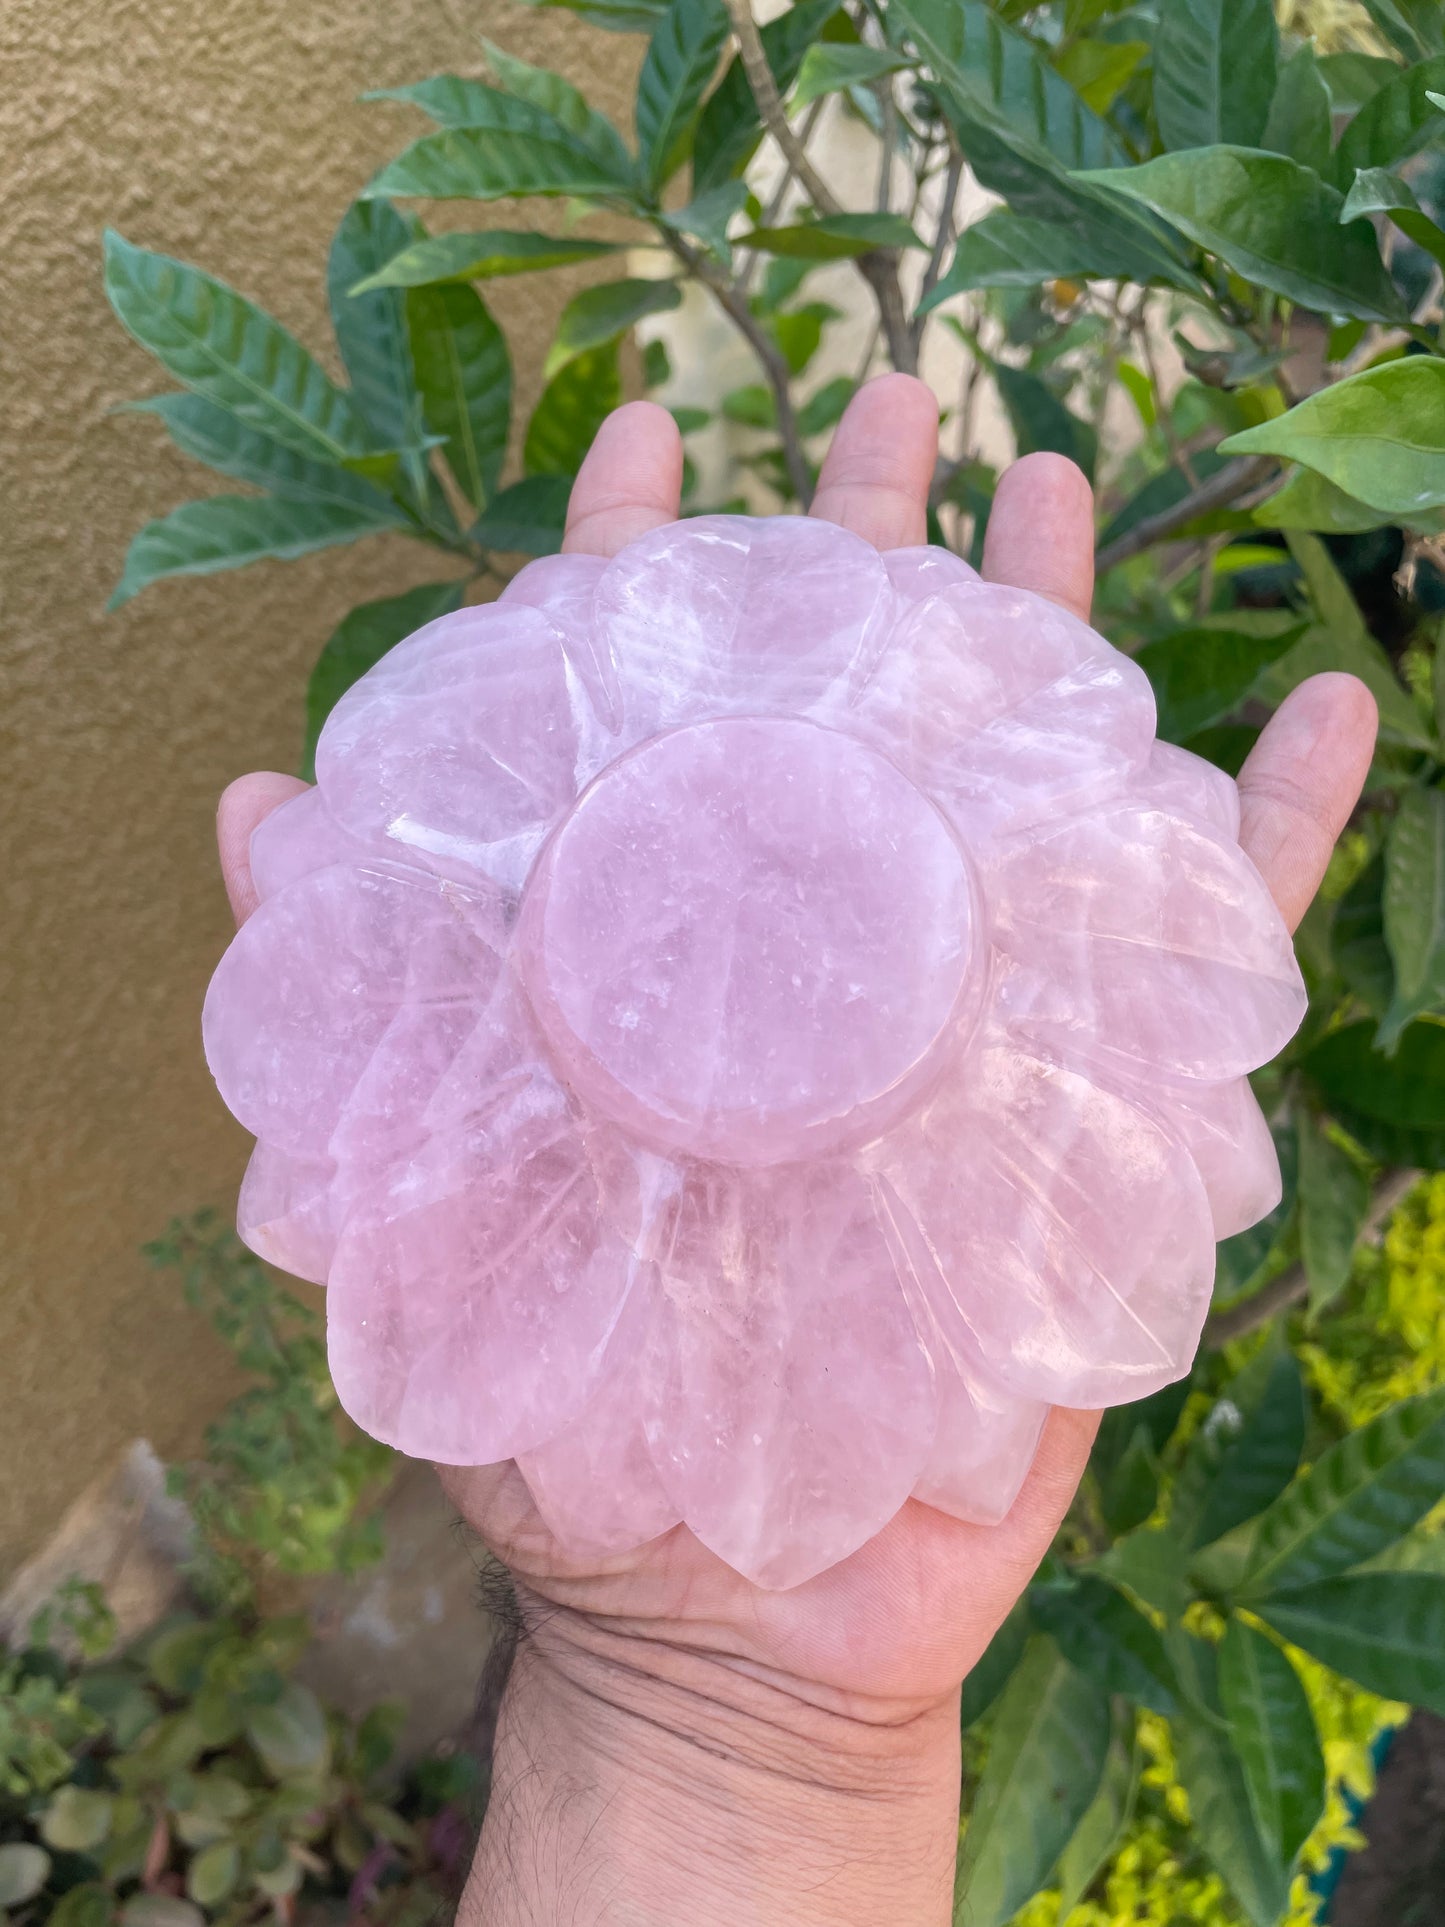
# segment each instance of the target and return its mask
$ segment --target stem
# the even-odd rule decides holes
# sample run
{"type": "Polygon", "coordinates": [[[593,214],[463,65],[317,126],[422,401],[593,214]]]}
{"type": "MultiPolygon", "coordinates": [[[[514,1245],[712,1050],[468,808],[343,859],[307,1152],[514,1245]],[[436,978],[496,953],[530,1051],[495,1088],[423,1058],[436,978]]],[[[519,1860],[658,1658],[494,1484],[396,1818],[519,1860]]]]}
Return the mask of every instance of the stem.
{"type": "Polygon", "coordinates": [[[811,504],[814,482],[803,449],[790,390],[790,372],[778,346],[760,326],[739,289],[715,268],[706,256],[680,235],[671,235],[668,242],[679,259],[710,290],[757,355],[775,399],[778,429],[789,477],[804,509],[811,504]]]}
{"type": "MultiPolygon", "coordinates": [[[[796,177],[791,163],[785,159],[785,165],[779,181],[765,208],[761,227],[770,227],[776,224],[783,210],[790,189],[796,177]]],[[[742,266],[736,278],[736,285],[740,293],[747,294],[763,257],[760,250],[748,250],[742,266]]],[[[820,97],[811,104],[801,123],[800,138],[805,147],[811,138],[826,104],[826,97],[820,97]]]]}
{"type": "MultiPolygon", "coordinates": [[[[842,206],[815,168],[798,135],[789,122],[765,54],[749,0],[725,0],[742,63],[762,121],[817,210],[823,216],[843,213],[842,206]]],[[[874,250],[857,258],[857,267],[873,289],[893,365],[903,373],[917,374],[917,354],[909,334],[907,317],[897,273],[896,256],[893,250],[874,250]]]]}
{"type": "MultiPolygon", "coordinates": [[[[1250,1298],[1212,1314],[1205,1322],[1200,1348],[1217,1348],[1258,1328],[1308,1296],[1308,1281],[1302,1263],[1295,1263],[1250,1298]]],[[[1377,1243],[1390,1217],[1417,1181],[1419,1173],[1411,1169],[1389,1171],[1378,1185],[1361,1231],[1361,1240],[1377,1243]]]]}
{"type": "Polygon", "coordinates": [[[1101,574],[1176,533],[1197,517],[1211,509],[1225,507],[1247,493],[1273,471],[1275,463],[1271,457],[1254,457],[1235,461],[1208,478],[1178,503],[1144,519],[1096,554],[1096,571],[1101,574]]]}
{"type": "Polygon", "coordinates": [[[911,329],[916,354],[928,317],[921,311],[926,300],[941,279],[944,258],[954,233],[953,215],[964,166],[963,154],[956,147],[951,151],[933,245],[921,285],[911,329]]]}

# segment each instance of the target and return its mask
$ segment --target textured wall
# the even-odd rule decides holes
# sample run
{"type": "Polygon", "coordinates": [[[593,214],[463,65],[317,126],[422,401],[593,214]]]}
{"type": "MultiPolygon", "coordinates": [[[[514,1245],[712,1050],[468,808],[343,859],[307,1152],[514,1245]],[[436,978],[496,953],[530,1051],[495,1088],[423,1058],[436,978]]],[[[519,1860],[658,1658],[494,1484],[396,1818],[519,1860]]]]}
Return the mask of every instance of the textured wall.
{"type": "MultiPolygon", "coordinates": [[[[108,414],[116,402],[163,387],[164,377],[112,322],[99,286],[99,238],[104,225],[222,273],[318,348],[328,344],[322,278],[326,241],[349,198],[413,124],[403,109],[355,102],[361,90],[477,62],[473,29],[578,79],[615,111],[636,44],[490,0],[7,0],[0,7],[0,153],[5,157],[0,234],[8,294],[0,336],[0,1033],[0,1574],[37,1543],[58,1510],[127,1439],[144,1433],[164,1456],[188,1450],[225,1387],[217,1345],[137,1252],[176,1212],[233,1199],[247,1147],[209,1086],[197,1024],[206,977],[228,934],[211,848],[213,801],[226,781],[247,767],[295,767],[304,676],[324,637],[350,604],[438,574],[424,553],[391,537],[290,564],[156,586],[114,617],[102,613],[130,535],[143,520],[208,487],[207,476],[170,451],[156,423],[108,414]]],[[[565,282],[544,276],[509,282],[495,304],[515,347],[525,406],[565,282]]]]}

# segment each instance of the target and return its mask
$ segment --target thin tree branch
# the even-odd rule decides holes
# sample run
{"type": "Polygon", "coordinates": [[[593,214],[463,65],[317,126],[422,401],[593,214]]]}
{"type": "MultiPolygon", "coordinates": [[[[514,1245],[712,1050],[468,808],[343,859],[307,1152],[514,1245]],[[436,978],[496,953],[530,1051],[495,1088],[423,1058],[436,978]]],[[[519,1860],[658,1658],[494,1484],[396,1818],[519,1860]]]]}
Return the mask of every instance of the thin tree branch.
{"type": "MultiPolygon", "coordinates": [[[[761,120],[820,215],[829,216],[845,211],[813,164],[797,134],[789,122],[769,65],[749,0],[725,0],[740,56],[761,120]]],[[[904,373],[917,374],[917,354],[909,333],[907,315],[899,283],[895,250],[874,250],[855,258],[858,269],[873,289],[893,366],[904,373]]]]}
{"type": "Polygon", "coordinates": [[[1144,519],[1095,554],[1096,571],[1101,574],[1177,533],[1198,516],[1236,501],[1265,479],[1275,466],[1273,458],[1261,456],[1239,460],[1214,473],[1179,502],[1144,519]]]}
{"type": "Polygon", "coordinates": [[[934,242],[920,288],[919,296],[910,328],[916,353],[928,318],[921,310],[941,278],[944,259],[955,231],[953,217],[965,162],[961,152],[955,147],[951,152],[945,179],[934,242]]]}
{"type": "Polygon", "coordinates": [[[810,506],[813,494],[813,478],[804,453],[790,390],[790,372],[779,347],[760,325],[740,290],[715,268],[707,256],[680,235],[669,235],[669,243],[680,260],[712,293],[757,355],[774,396],[778,429],[788,475],[804,509],[810,506]]]}
{"type": "MultiPolygon", "coordinates": [[[[785,160],[782,174],[765,208],[761,225],[766,228],[776,225],[785,205],[789,191],[796,177],[792,165],[785,160]]],[[[760,250],[747,250],[743,265],[734,279],[740,293],[747,294],[763,257],[760,250]]],[[[800,139],[805,148],[811,138],[826,104],[826,97],[820,97],[812,103],[803,117],[800,128],[800,139]]]]}
{"type": "MultiPolygon", "coordinates": [[[[1216,1349],[1254,1330],[1307,1297],[1309,1284],[1302,1264],[1295,1263],[1248,1299],[1210,1315],[1204,1326],[1200,1347],[1216,1349]]],[[[1387,1173],[1377,1187],[1360,1235],[1363,1241],[1378,1242],[1392,1214],[1417,1181],[1419,1173],[1411,1168],[1387,1173]]]]}

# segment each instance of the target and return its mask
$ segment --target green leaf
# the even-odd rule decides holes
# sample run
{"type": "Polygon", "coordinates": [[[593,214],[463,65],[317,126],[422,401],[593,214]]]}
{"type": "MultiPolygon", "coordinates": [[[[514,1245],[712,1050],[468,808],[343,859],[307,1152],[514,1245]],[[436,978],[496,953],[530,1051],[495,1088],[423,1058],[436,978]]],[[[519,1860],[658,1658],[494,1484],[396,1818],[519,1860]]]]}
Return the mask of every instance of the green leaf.
{"type": "Polygon", "coordinates": [[[1055,57],[1053,64],[1093,111],[1105,115],[1151,52],[1149,42],[1141,40],[1110,41],[1101,39],[1080,38],[1069,43],[1055,57]]]}
{"type": "Polygon", "coordinates": [[[1108,1694],[1119,1693],[1159,1713],[1171,1715],[1178,1706],[1177,1683],[1161,1637],[1152,1623],[1116,1587],[1087,1572],[1071,1587],[1036,1585],[1029,1594],[1031,1615],[1040,1629],[1051,1635],[1064,1657],[1108,1694]]]}
{"type": "Polygon", "coordinates": [[[346,469],[306,458],[248,426],[228,410],[194,393],[169,393],[129,406],[129,411],[158,416],[178,448],[188,456],[232,478],[252,484],[290,500],[323,503],[397,517],[397,510],[379,490],[346,469]]]}
{"type": "Polygon", "coordinates": [[[739,244],[777,255],[822,261],[849,258],[880,249],[923,248],[923,243],[910,223],[899,215],[883,213],[854,213],[819,217],[784,227],[758,228],[740,237],[739,244]]]}
{"type": "Polygon", "coordinates": [[[1381,1049],[1392,1052],[1406,1026],[1420,1014],[1438,1011],[1445,998],[1445,791],[1410,788],[1402,792],[1386,845],[1386,869],[1383,896],[1384,934],[1393,964],[1394,994],[1376,1041],[1381,1049]]]}
{"type": "Polygon", "coordinates": [[[638,144],[649,186],[656,192],[669,180],[690,150],[703,95],[716,69],[728,31],[728,16],[721,0],[672,0],[653,30],[638,81],[635,112],[638,144]]]}
{"type": "Polygon", "coordinates": [[[1116,1718],[1100,1786],[1060,1857],[1055,1876],[1060,1892],[1058,1919],[1063,1922],[1084,1897],[1130,1827],[1142,1774],[1143,1754],[1135,1738],[1133,1717],[1116,1718]]]}
{"type": "Polygon", "coordinates": [[[415,287],[455,281],[466,282],[554,268],[605,257],[620,251],[620,244],[569,237],[554,237],[527,231],[491,230],[474,233],[451,232],[428,237],[405,247],[351,290],[355,296],[377,289],[415,287]]]}
{"type": "Polygon", "coordinates": [[[1366,11],[1382,35],[1410,62],[1445,50],[1445,24],[1442,20],[1439,0],[1361,0],[1366,11]]]}
{"type": "Polygon", "coordinates": [[[0,1909],[16,1909],[31,1899],[44,1887],[51,1868],[51,1857],[39,1846],[31,1842],[15,1841],[0,1845],[0,1909]]]}
{"type": "Polygon", "coordinates": [[[1342,197],[1309,169],[1283,156],[1236,146],[1218,145],[1203,150],[1168,154],[1137,167],[1091,172],[1077,178],[1133,198],[1162,216],[1242,276],[1310,309],[1377,320],[1403,321],[1409,316],[1380,258],[1373,234],[1354,226],[1340,227],[1342,197]]]}
{"type": "Polygon", "coordinates": [[[565,364],[579,354],[617,340],[645,317],[677,309],[683,297],[680,285],[675,281],[639,278],[606,283],[583,290],[564,307],[545,365],[545,376],[549,381],[565,364]]]}
{"type": "Polygon", "coordinates": [[[1350,50],[1318,56],[1318,65],[1331,97],[1332,110],[1342,115],[1354,114],[1383,86],[1395,79],[1399,72],[1398,64],[1390,58],[1350,50]]]}
{"type": "Polygon", "coordinates": [[[1151,681],[1159,708],[1158,735],[1180,744],[1201,730],[1233,713],[1248,695],[1264,669],[1288,651],[1302,635],[1302,627],[1269,638],[1210,628],[1190,628],[1144,645],[1134,657],[1151,681]]]}
{"type": "Polygon", "coordinates": [[[1331,163],[1330,178],[1341,191],[1348,190],[1360,169],[1396,167],[1445,133],[1440,113],[1428,96],[1445,85],[1445,56],[1422,60],[1402,71],[1398,70],[1370,96],[1342,133],[1331,163]]]}
{"type": "Polygon", "coordinates": [[[105,238],[105,287],[113,309],[128,332],[186,386],[236,415],[245,425],[313,461],[338,464],[379,450],[349,395],[337,387],[307,351],[285,328],[223,283],[172,258],[135,247],[108,229],[105,238]]]}
{"type": "Polygon", "coordinates": [[[1190,1639],[1188,1645],[1206,1702],[1203,1711],[1188,1707],[1171,1722],[1179,1776],[1188,1796],[1193,1836],[1228,1886],[1252,1927],[1275,1927],[1287,1904],[1289,1885],[1287,1870],[1273,1846],[1260,1834],[1242,1763],[1218,1714],[1220,1699],[1214,1650],[1199,1640],[1190,1639]]]}
{"type": "Polygon", "coordinates": [[[1332,125],[1330,94],[1312,46],[1306,43],[1280,68],[1264,129],[1258,144],[1270,151],[1283,154],[1322,174],[1327,171],[1331,157],[1332,125]]]}
{"type": "Polygon", "coordinates": [[[1425,1572],[1445,1580],[1445,1531],[1430,1530],[1428,1523],[1356,1568],[1356,1573],[1381,1572],[1425,1572]]]}
{"type": "Polygon", "coordinates": [[[1220,446],[1228,453],[1276,454],[1319,472],[1355,498],[1389,514],[1409,514],[1445,504],[1445,362],[1427,356],[1409,356],[1353,375],[1312,395],[1281,416],[1232,436],[1220,446]]]}
{"type": "Polygon", "coordinates": [[[59,1852],[84,1853],[98,1847],[110,1831],[114,1801],[110,1793],[68,1784],[58,1788],[41,1816],[39,1826],[40,1836],[47,1846],[59,1852]]]}
{"type": "Polygon", "coordinates": [[[522,4],[535,7],[562,8],[590,24],[611,32],[628,33],[649,33],[663,9],[666,0],[522,0],[522,4]]]}
{"type": "MultiPolygon", "coordinates": [[[[1208,1546],[1266,1509],[1291,1482],[1304,1448],[1307,1415],[1303,1379],[1296,1359],[1285,1349],[1262,1355],[1241,1371],[1227,1389],[1191,1454],[1212,1442],[1215,1451],[1202,1453],[1203,1491],[1190,1536],[1194,1546],[1208,1546]],[[1234,1424],[1225,1423],[1227,1410],[1236,1415],[1234,1424]]],[[[1182,1497],[1185,1479],[1181,1478],[1175,1491],[1182,1497]]]]}
{"type": "Polygon", "coordinates": [[[1377,1017],[1382,1016],[1394,995],[1394,969],[1384,935],[1383,898],[1385,867],[1382,852],[1371,859],[1337,904],[1331,926],[1331,958],[1347,988],[1362,1000],[1377,1017]]]}
{"type": "Polygon", "coordinates": [[[1433,1572],[1372,1572],[1341,1576],[1260,1602],[1257,1611],[1284,1637],[1371,1692],[1445,1714],[1445,1582],[1433,1572]]]}
{"type": "MultiPolygon", "coordinates": [[[[741,174],[762,139],[760,115],[740,59],[735,57],[705,104],[697,125],[693,149],[693,189],[695,197],[741,174]]],[[[837,12],[838,0],[803,0],[760,28],[760,39],[780,96],[786,96],[809,49],[817,43],[828,20],[837,12]]]]}
{"type": "Polygon", "coordinates": [[[1238,1596],[1252,1604],[1280,1591],[1295,1590],[1349,1569],[1405,1535],[1437,1501],[1445,1484],[1445,1389],[1399,1403],[1331,1447],[1257,1520],[1238,1596]]]}
{"type": "Polygon", "coordinates": [[[189,1897],[202,1907],[215,1909],[233,1892],[240,1875],[240,1854],[238,1845],[232,1840],[220,1840],[206,1847],[194,1856],[187,1870],[186,1885],[189,1897]]]}
{"type": "Polygon", "coordinates": [[[352,291],[358,282],[371,275],[415,238],[417,228],[384,199],[355,201],[344,216],[334,236],[328,258],[327,289],[333,328],[355,401],[383,445],[419,451],[422,439],[421,405],[415,382],[403,300],[386,289],[358,296],[352,291]]]}
{"type": "Polygon", "coordinates": [[[1032,287],[1071,277],[1127,278],[1130,260],[1112,255],[1108,235],[1095,235],[1084,227],[1037,220],[1003,210],[990,214],[963,231],[948,270],[919,309],[926,313],[958,294],[982,287],[1032,287]]]}
{"type": "Polygon", "coordinates": [[[730,180],[702,192],[682,208],[664,213],[657,218],[668,228],[701,240],[706,248],[725,262],[731,260],[731,245],[728,233],[730,224],[748,199],[747,184],[741,180],[730,180]]]}
{"type": "Polygon", "coordinates": [[[245,1718],[246,1735],[269,1773],[282,1780],[294,1777],[311,1777],[324,1772],[330,1758],[330,1738],[324,1713],[313,1691],[295,1680],[286,1682],[275,1702],[247,1707],[245,1718]]]}
{"type": "Polygon", "coordinates": [[[803,58],[790,105],[795,111],[828,94],[857,85],[863,85],[905,69],[909,64],[904,56],[896,52],[859,43],[815,43],[809,46],[803,58]]]}
{"type": "Polygon", "coordinates": [[[171,1894],[139,1892],[131,1896],[122,1907],[119,1916],[120,1927],[205,1927],[206,1917],[194,1903],[171,1894]]]}
{"type": "Polygon", "coordinates": [[[963,1730],[970,1728],[992,1707],[1022,1659],[1029,1640],[1030,1616],[1026,1600],[1019,1599],[963,1682],[960,1725],[963,1730]]]}
{"type": "Polygon", "coordinates": [[[1260,527],[1278,530],[1298,530],[1328,534],[1364,532],[1389,524],[1394,519],[1388,512],[1377,510],[1357,500],[1311,469],[1299,469],[1276,493],[1258,505],[1253,518],[1260,527]]]}
{"type": "Polygon", "coordinates": [[[528,477],[500,491],[491,501],[471,532],[484,547],[505,553],[552,554],[560,550],[571,487],[570,476],[543,474],[528,477]]]}
{"type": "Polygon", "coordinates": [[[511,197],[562,195],[627,200],[632,182],[604,166],[590,151],[573,141],[557,124],[524,103],[499,94],[509,111],[493,118],[512,122],[508,125],[446,127],[415,142],[387,165],[364,191],[367,197],[389,196],[489,200],[511,197]]]}
{"type": "Polygon", "coordinates": [[[1276,85],[1278,34],[1271,0],[1162,0],[1154,41],[1154,104],[1160,135],[1166,147],[1173,150],[1202,148],[1223,144],[1254,148],[1260,145],[1276,85]]]}
{"type": "Polygon", "coordinates": [[[580,90],[561,75],[515,57],[488,40],[482,41],[491,67],[509,93],[524,100],[547,115],[618,178],[627,179],[634,162],[618,130],[607,117],[592,107],[580,90]]]}
{"type": "Polygon", "coordinates": [[[961,1847],[954,1918],[960,1927],[1001,1927],[1047,1880],[1062,1851],[1099,1790],[1110,1741],[1109,1703],[1100,1686],[1063,1660],[1052,1640],[1033,1639],[998,1704],[993,1723],[990,1750],[961,1847]]]}
{"type": "Polygon", "coordinates": [[[1355,1242],[1369,1207],[1369,1185],[1352,1159],[1333,1141],[1316,1118],[1301,1116],[1299,1123],[1299,1184],[1301,1257],[1308,1281],[1310,1309],[1317,1312],[1333,1300],[1349,1281],[1355,1242]]]}
{"type": "Polygon", "coordinates": [[[743,385],[726,393],[722,399],[720,412],[725,419],[743,426],[765,429],[776,427],[776,400],[771,389],[760,383],[743,385]]]}
{"type": "Polygon", "coordinates": [[[1218,1678],[1221,1703],[1241,1765],[1258,1831],[1279,1864],[1290,1867],[1323,1812],[1325,1797],[1325,1764],[1314,1716],[1298,1673],[1278,1645],[1237,1618],[1230,1618],[1218,1655],[1218,1678]]]}
{"type": "Polygon", "coordinates": [[[996,363],[992,372],[1015,435],[1018,455],[1044,450],[1060,453],[1075,461],[1087,476],[1092,476],[1097,453],[1097,438],[1091,425],[1072,414],[1040,378],[1027,371],[996,363]]]}
{"type": "Polygon", "coordinates": [[[152,583],[170,576],[207,574],[239,567],[260,559],[288,560],[403,524],[399,512],[274,497],[220,495],[183,504],[168,515],[145,524],[130,543],[120,580],[107,606],[115,610],[152,583]]]}
{"type": "Polygon", "coordinates": [[[360,604],[345,617],[326,642],[309,678],[306,696],[307,729],[302,774],[309,781],[314,780],[314,752],[323,724],[344,692],[400,641],[427,623],[462,606],[465,585],[461,580],[421,585],[399,595],[360,604]]]}
{"type": "Polygon", "coordinates": [[[479,510],[494,489],[505,457],[510,422],[512,377],[505,337],[476,290],[464,285],[446,284],[408,289],[404,297],[417,383],[428,431],[442,439],[448,465],[466,499],[479,510]]]}
{"type": "Polygon", "coordinates": [[[1385,212],[1409,239],[1440,264],[1445,267],[1445,233],[1424,213],[1412,188],[1398,175],[1384,168],[1359,170],[1346,197],[1340,220],[1344,222],[1385,212]]]}
{"type": "Polygon", "coordinates": [[[524,444],[524,467],[529,476],[545,474],[571,477],[576,473],[604,418],[622,401],[617,345],[614,341],[574,356],[548,383],[530,419],[524,444]]]}
{"type": "Polygon", "coordinates": [[[836,425],[856,390],[856,382],[850,376],[836,376],[824,383],[798,410],[797,421],[800,433],[805,437],[810,437],[836,425]]]}
{"type": "Polygon", "coordinates": [[[1180,1539],[1168,1528],[1141,1527],[1120,1539],[1094,1562],[1094,1569],[1102,1576],[1123,1587],[1148,1606],[1174,1620],[1182,1615],[1191,1596],[1185,1575],[1186,1555],[1180,1539]]]}
{"type": "Polygon", "coordinates": [[[69,1889],[49,1912],[46,1919],[46,1927],[108,1927],[114,1916],[114,1903],[109,1890],[101,1883],[88,1881],[69,1889]]]}
{"type": "Polygon", "coordinates": [[[1326,1036],[1305,1056],[1302,1066],[1329,1108],[1349,1132],[1373,1156],[1384,1162],[1431,1169],[1445,1167],[1445,1026],[1424,1019],[1408,1027],[1392,1058],[1373,1049],[1375,1026],[1370,1021],[1349,1025],[1326,1036]]]}

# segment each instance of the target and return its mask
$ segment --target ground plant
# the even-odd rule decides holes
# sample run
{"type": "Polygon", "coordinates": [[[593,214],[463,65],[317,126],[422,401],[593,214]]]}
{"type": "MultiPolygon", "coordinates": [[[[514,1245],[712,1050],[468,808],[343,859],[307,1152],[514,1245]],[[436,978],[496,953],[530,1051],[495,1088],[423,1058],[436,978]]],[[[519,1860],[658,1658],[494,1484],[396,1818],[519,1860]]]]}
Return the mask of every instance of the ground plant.
{"type": "MultiPolygon", "coordinates": [[[[751,352],[752,378],[676,415],[686,438],[724,418],[734,430],[735,473],[715,500],[689,470],[685,509],[806,507],[825,435],[868,373],[925,366],[939,337],[964,348],[958,390],[944,398],[929,534],[968,555],[979,550],[997,474],[980,453],[979,422],[996,402],[1020,451],[1063,451],[1091,474],[1099,505],[1097,619],[1152,679],[1162,734],[1235,771],[1276,703],[1309,673],[1349,669],[1375,693],[1382,732],[1366,795],[1298,941],[1310,1012],[1289,1050],[1254,1081],[1275,1129],[1287,1185],[1274,1216],[1221,1248],[1214,1308],[1191,1380],[1107,1418],[1081,1496],[1051,1557],[967,1684],[958,1920],[968,1925],[1194,1919],[1265,1926],[1316,1919],[1369,1741],[1410,1705],[1445,1711],[1445,1566],[1433,1515],[1445,1483],[1441,1271],[1390,1248],[1439,1224],[1445,1151],[1445,357],[1445,13],[1434,0],[1272,6],[1271,1],[798,0],[758,25],[744,0],[543,0],[573,13],[577,38],[610,31],[639,39],[632,126],[614,125],[569,81],[499,46],[459,39],[456,71],[390,90],[374,111],[414,116],[414,134],[344,214],[325,268],[341,383],[298,340],[213,273],[108,236],[104,280],[116,316],[178,385],[140,404],[188,455],[242,486],[186,503],[136,535],[115,600],[162,581],[400,532],[435,553],[436,580],[354,609],[321,646],[306,695],[304,766],[336,697],[404,634],[558,545],[568,484],[630,366],[665,401],[674,387],[658,324],[699,289],[751,352]],[[492,280],[568,266],[595,277],[563,307],[536,407],[514,423],[510,349],[486,299],[492,280]],[[831,180],[817,154],[839,130],[871,160],[866,206],[831,180]],[[859,311],[870,317],[852,372],[822,376],[836,329],[859,311]],[[495,202],[532,209],[532,226],[487,226],[495,202]]],[[[192,1502],[231,1523],[250,1504],[222,1481],[192,1502]]],[[[327,1466],[332,1491],[351,1492],[351,1461],[327,1466]]]]}

